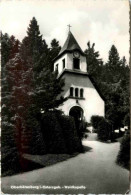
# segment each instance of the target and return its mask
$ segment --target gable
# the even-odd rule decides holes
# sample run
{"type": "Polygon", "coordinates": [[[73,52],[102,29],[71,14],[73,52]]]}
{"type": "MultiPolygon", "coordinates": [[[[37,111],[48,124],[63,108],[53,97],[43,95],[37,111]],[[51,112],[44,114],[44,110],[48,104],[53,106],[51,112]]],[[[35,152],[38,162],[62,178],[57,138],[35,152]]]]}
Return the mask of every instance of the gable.
{"type": "Polygon", "coordinates": [[[72,85],[82,87],[95,89],[101,98],[105,101],[105,99],[101,93],[96,83],[93,79],[88,73],[74,72],[70,70],[65,70],[60,76],[60,78],[64,78],[65,79],[65,83],[64,90],[62,93],[62,95],[66,95],[65,94],[69,89],[71,86],[72,85]]]}

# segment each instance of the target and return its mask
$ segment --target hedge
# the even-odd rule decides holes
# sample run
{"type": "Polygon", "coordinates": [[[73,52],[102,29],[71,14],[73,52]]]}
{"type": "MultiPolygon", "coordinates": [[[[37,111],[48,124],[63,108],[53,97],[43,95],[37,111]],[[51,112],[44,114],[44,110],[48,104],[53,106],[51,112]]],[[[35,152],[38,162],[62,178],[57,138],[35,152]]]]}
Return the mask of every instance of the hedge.
{"type": "Polygon", "coordinates": [[[11,124],[6,124],[6,125],[2,123],[1,141],[1,173],[2,176],[10,175],[14,174],[18,172],[20,172],[20,157],[19,152],[16,145],[15,138],[15,134],[13,130],[13,126],[9,125],[11,124]]]}
{"type": "Polygon", "coordinates": [[[63,133],[61,127],[55,114],[56,113],[51,112],[47,112],[43,114],[42,119],[42,131],[43,137],[46,147],[46,152],[49,153],[67,153],[67,149],[65,143],[63,133]]]}
{"type": "Polygon", "coordinates": [[[130,167],[130,134],[125,134],[121,142],[120,146],[120,150],[118,154],[116,162],[120,165],[128,169],[129,171],[130,167]]]}
{"type": "Polygon", "coordinates": [[[112,142],[114,139],[113,133],[112,131],[112,127],[110,123],[103,117],[101,116],[95,115],[91,117],[91,123],[92,125],[95,129],[97,133],[98,139],[102,141],[106,141],[110,139],[112,142]]]}
{"type": "Polygon", "coordinates": [[[61,115],[57,114],[57,117],[59,122],[61,126],[61,128],[63,132],[65,142],[67,150],[68,153],[81,152],[83,151],[82,148],[81,140],[78,135],[78,132],[75,125],[74,118],[69,116],[61,115]]]}
{"type": "Polygon", "coordinates": [[[111,130],[111,126],[107,120],[103,117],[100,121],[98,125],[98,130],[97,128],[98,135],[98,139],[102,141],[106,141],[110,139],[112,140],[113,139],[111,130]]]}
{"type": "Polygon", "coordinates": [[[93,127],[96,131],[97,132],[99,122],[104,118],[102,116],[94,115],[91,117],[91,123],[93,127]]]}
{"type": "Polygon", "coordinates": [[[78,152],[82,151],[82,145],[80,140],[77,134],[77,131],[75,127],[74,119],[71,117],[63,115],[58,111],[51,111],[44,114],[43,113],[42,122],[42,128],[43,138],[45,142],[47,150],[47,153],[69,153],[78,152]]]}
{"type": "Polygon", "coordinates": [[[2,160],[1,158],[2,164],[2,176],[10,175],[21,172],[26,168],[29,167],[23,164],[22,155],[24,153],[28,153],[36,155],[41,155],[49,153],[53,153],[58,154],[63,153],[67,153],[69,154],[77,152],[83,152],[82,143],[81,145],[81,140],[78,135],[77,128],[76,130],[74,119],[69,116],[62,115],[62,113],[58,111],[48,111],[43,114],[38,119],[34,114],[27,116],[28,120],[24,123],[23,127],[22,132],[18,129],[16,130],[19,132],[16,132],[15,126],[2,126],[2,160]]]}

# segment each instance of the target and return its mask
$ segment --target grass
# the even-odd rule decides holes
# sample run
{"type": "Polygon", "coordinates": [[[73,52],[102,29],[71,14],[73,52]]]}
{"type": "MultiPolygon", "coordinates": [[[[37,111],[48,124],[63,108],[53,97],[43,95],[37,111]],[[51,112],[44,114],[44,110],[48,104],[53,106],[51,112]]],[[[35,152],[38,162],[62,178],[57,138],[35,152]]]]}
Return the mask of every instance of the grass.
{"type": "Polygon", "coordinates": [[[52,154],[38,155],[24,154],[23,156],[24,158],[33,162],[39,164],[44,167],[52,165],[57,163],[60,162],[67,160],[70,158],[74,157],[80,153],[75,153],[73,154],[52,154]]]}
{"type": "MultiPolygon", "coordinates": [[[[17,174],[26,172],[41,168],[53,165],[60,162],[65,161],[78,155],[79,155],[79,152],[75,152],[77,153],[69,154],[51,154],[37,155],[27,154],[23,154],[22,158],[21,159],[20,167],[21,167],[19,171],[15,173],[13,172],[5,172],[3,175],[3,177],[6,176],[16,175],[17,174]]],[[[83,146],[83,153],[88,152],[93,148],[87,146],[83,146]]]]}

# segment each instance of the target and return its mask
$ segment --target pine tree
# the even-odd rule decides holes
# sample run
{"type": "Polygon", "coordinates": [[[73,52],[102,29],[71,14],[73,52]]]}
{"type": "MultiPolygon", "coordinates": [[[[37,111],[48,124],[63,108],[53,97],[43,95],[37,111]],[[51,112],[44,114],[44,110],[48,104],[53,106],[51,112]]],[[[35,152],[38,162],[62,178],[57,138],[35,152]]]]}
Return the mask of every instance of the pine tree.
{"type": "Polygon", "coordinates": [[[43,40],[41,35],[40,34],[39,27],[35,18],[33,18],[30,23],[27,31],[27,35],[23,40],[21,46],[21,53],[22,59],[26,57],[26,63],[28,64],[28,68],[32,68],[32,85],[33,91],[32,96],[36,106],[36,111],[40,112],[40,108],[45,110],[58,107],[58,103],[59,101],[59,105],[62,101],[62,97],[58,100],[57,98],[60,93],[63,86],[63,81],[61,81],[57,79],[57,75],[55,73],[51,73],[50,69],[52,65],[52,61],[53,59],[58,53],[60,49],[59,44],[59,42],[54,39],[51,43],[51,49],[48,49],[48,47],[45,40],[43,40]]]}
{"type": "Polygon", "coordinates": [[[54,55],[52,51],[56,51],[58,47],[58,42],[56,41],[55,40],[52,44],[53,49],[48,49],[48,45],[47,45],[45,40],[43,40],[41,35],[40,34],[39,27],[35,18],[33,18],[30,22],[27,32],[27,36],[23,39],[20,50],[20,55],[25,65],[30,72],[31,69],[30,82],[30,93],[31,103],[27,116],[27,125],[32,132],[32,136],[34,137],[32,141],[34,145],[34,139],[37,143],[35,146],[38,148],[34,148],[32,152],[34,153],[39,151],[38,144],[39,140],[39,137],[36,141],[35,138],[39,136],[41,132],[40,127],[41,123],[42,111],[48,111],[48,110],[57,108],[64,100],[62,97],[58,97],[62,90],[64,83],[62,80],[57,79],[57,77],[56,73],[51,73],[50,69],[48,68],[52,66],[52,58],[54,58],[54,55]]]}
{"type": "Polygon", "coordinates": [[[55,72],[49,72],[51,71],[47,69],[44,69],[44,70],[40,72],[37,82],[37,87],[35,91],[35,100],[37,100],[36,105],[37,103],[37,108],[39,108],[44,111],[49,111],[47,110],[58,108],[60,104],[61,104],[67,99],[65,99],[61,96],[60,95],[62,91],[62,89],[64,85],[64,80],[57,78],[57,73],[55,72]]]}
{"type": "Polygon", "coordinates": [[[119,55],[119,54],[116,47],[113,45],[112,44],[111,50],[110,48],[109,55],[107,65],[107,82],[111,83],[115,83],[119,81],[120,79],[120,75],[121,77],[120,73],[121,61],[119,55]]]}
{"type": "Polygon", "coordinates": [[[47,55],[49,50],[45,40],[42,39],[42,35],[40,35],[40,32],[39,27],[35,18],[33,17],[31,21],[30,22],[29,26],[27,30],[27,35],[23,40],[21,46],[21,54],[23,59],[25,59],[29,60],[32,65],[34,73],[37,77],[37,72],[40,72],[46,65],[46,61],[47,55]]]}
{"type": "Polygon", "coordinates": [[[3,68],[9,59],[10,51],[10,45],[9,41],[10,43],[10,38],[8,34],[7,33],[3,34],[1,32],[1,54],[2,52],[1,61],[2,66],[3,68]]]}
{"type": "Polygon", "coordinates": [[[1,123],[2,130],[1,134],[2,138],[2,156],[1,160],[2,164],[2,175],[10,175],[12,174],[20,171],[20,156],[17,147],[16,141],[15,126],[13,121],[12,120],[14,116],[14,112],[12,110],[13,106],[12,101],[12,91],[11,87],[12,83],[9,80],[9,74],[8,65],[7,65],[11,59],[18,52],[19,48],[18,49],[19,41],[14,38],[16,37],[10,37],[5,34],[2,38],[1,48],[2,52],[2,88],[1,92],[2,106],[1,114],[2,118],[2,125],[1,123]]]}
{"type": "Polygon", "coordinates": [[[129,68],[126,61],[125,57],[124,56],[121,60],[119,57],[119,55],[117,49],[116,50],[115,46],[112,46],[110,51],[109,54],[109,59],[107,64],[106,65],[107,70],[106,75],[107,73],[107,78],[105,87],[109,90],[106,91],[106,100],[107,98],[106,105],[106,116],[112,123],[114,127],[114,128],[118,128],[125,124],[124,123],[125,117],[129,116],[129,68]]]}
{"type": "Polygon", "coordinates": [[[85,50],[87,65],[87,72],[89,72],[89,74],[95,79],[93,80],[99,81],[101,75],[101,71],[103,62],[102,61],[99,57],[100,56],[98,50],[96,53],[94,46],[95,48],[95,43],[93,43],[91,47],[90,42],[87,43],[88,49],[85,50]]]}
{"type": "Polygon", "coordinates": [[[54,38],[51,42],[51,46],[48,54],[48,69],[52,72],[53,72],[53,68],[54,62],[53,61],[55,57],[59,54],[61,47],[59,45],[59,41],[58,41],[55,39],[54,38]]]}

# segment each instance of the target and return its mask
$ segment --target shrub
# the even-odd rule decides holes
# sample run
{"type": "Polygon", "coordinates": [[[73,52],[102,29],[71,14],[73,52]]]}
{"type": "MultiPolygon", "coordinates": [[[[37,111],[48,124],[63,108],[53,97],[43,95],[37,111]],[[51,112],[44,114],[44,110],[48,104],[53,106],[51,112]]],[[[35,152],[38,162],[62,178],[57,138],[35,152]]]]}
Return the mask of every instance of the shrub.
{"type": "Polygon", "coordinates": [[[1,142],[1,172],[2,176],[5,176],[14,174],[20,172],[20,158],[19,154],[15,141],[15,135],[13,125],[7,124],[5,124],[2,122],[1,142]]]}
{"type": "Polygon", "coordinates": [[[91,117],[91,123],[93,127],[95,130],[96,133],[97,131],[99,122],[104,118],[102,116],[94,115],[91,117]]]}
{"type": "Polygon", "coordinates": [[[82,150],[82,145],[80,139],[78,138],[77,131],[75,127],[74,119],[71,117],[63,115],[62,114],[60,111],[51,111],[43,114],[42,121],[42,128],[43,138],[46,145],[47,151],[47,153],[68,153],[81,152],[82,150]]]}
{"type": "Polygon", "coordinates": [[[98,124],[97,131],[98,135],[98,139],[102,141],[107,141],[109,139],[113,139],[111,131],[111,126],[107,120],[103,117],[104,118],[101,118],[100,122],[98,124]]]}
{"type": "Polygon", "coordinates": [[[42,119],[42,132],[44,141],[46,145],[46,152],[49,153],[66,153],[67,151],[64,138],[61,126],[60,125],[55,113],[51,111],[49,112],[47,112],[43,114],[42,119]]]}
{"type": "Polygon", "coordinates": [[[23,151],[27,153],[41,155],[46,153],[46,147],[45,143],[43,139],[41,128],[41,114],[38,118],[37,110],[35,113],[35,109],[30,109],[30,110],[27,116],[26,127],[22,134],[22,139],[23,151]]]}
{"type": "Polygon", "coordinates": [[[124,125],[125,125],[129,127],[130,127],[130,113],[126,114],[128,115],[125,115],[124,119],[123,123],[124,121],[124,125]]]}
{"type": "Polygon", "coordinates": [[[78,136],[74,120],[74,118],[69,116],[61,115],[57,115],[58,119],[59,123],[60,121],[61,128],[63,132],[65,142],[67,150],[68,153],[81,152],[82,152],[82,146],[80,138],[78,136]]]}
{"type": "Polygon", "coordinates": [[[128,169],[130,168],[130,134],[126,134],[126,136],[125,134],[121,142],[120,146],[120,150],[118,154],[116,162],[120,165],[128,169]]]}
{"type": "Polygon", "coordinates": [[[83,132],[81,133],[86,132],[87,132],[87,129],[86,129],[88,125],[88,123],[83,120],[80,122],[80,132],[83,132]]]}

